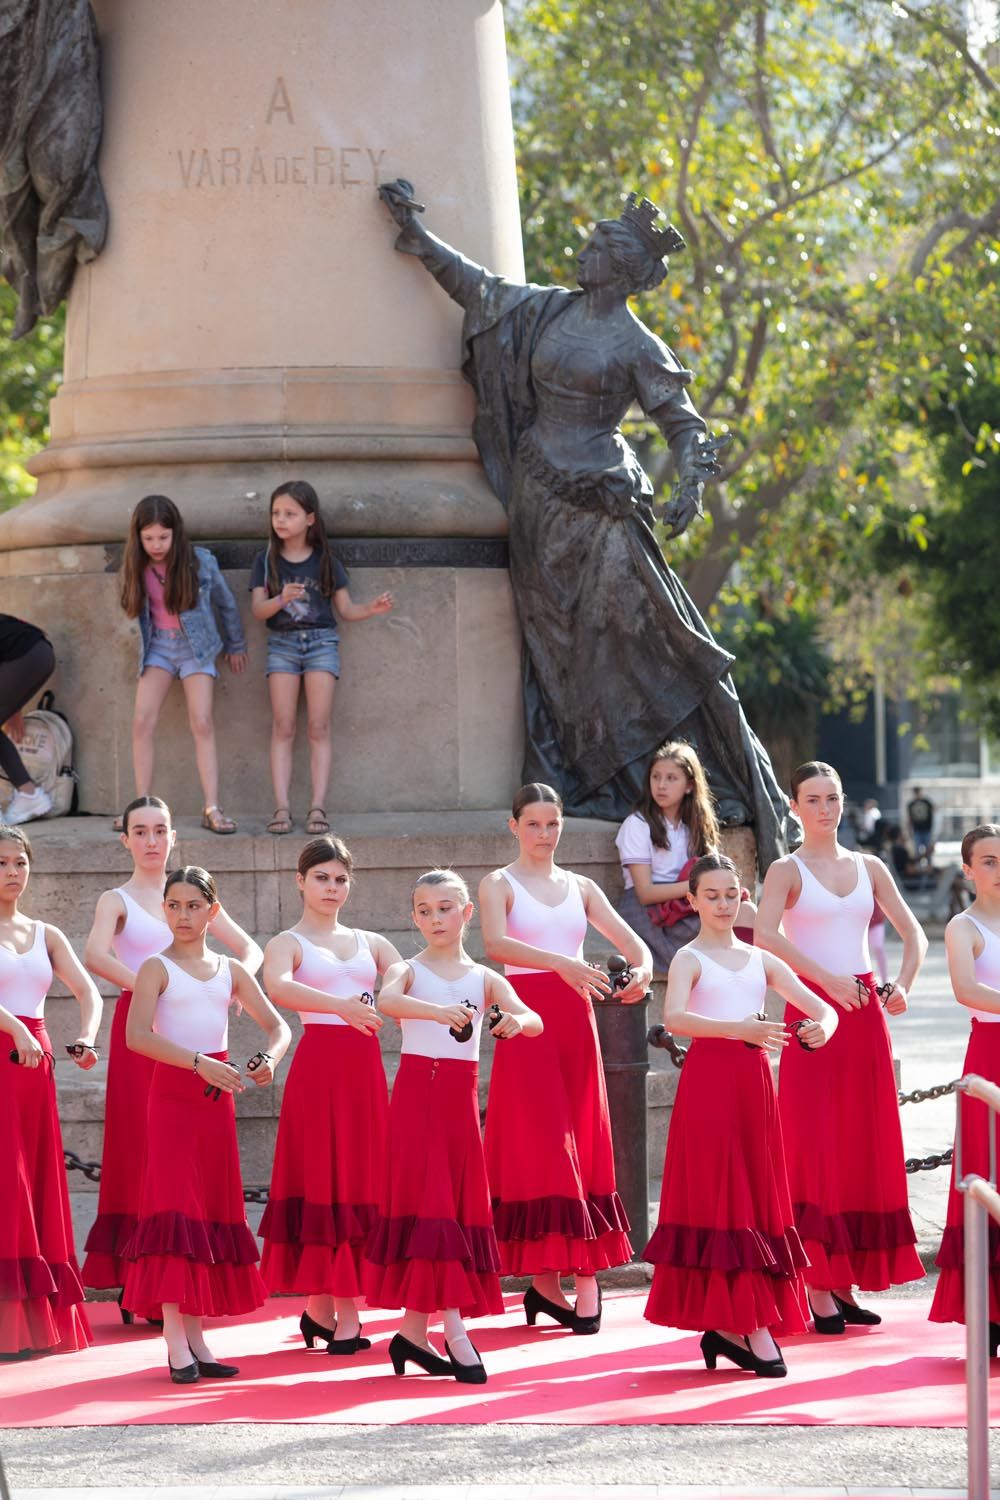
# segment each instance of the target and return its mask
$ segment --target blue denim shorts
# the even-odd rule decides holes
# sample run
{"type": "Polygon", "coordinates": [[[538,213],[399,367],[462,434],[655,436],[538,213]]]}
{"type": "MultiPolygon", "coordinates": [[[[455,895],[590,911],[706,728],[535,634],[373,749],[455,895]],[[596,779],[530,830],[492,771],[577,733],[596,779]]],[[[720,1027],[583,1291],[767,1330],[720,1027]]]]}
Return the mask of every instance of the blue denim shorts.
{"type": "Polygon", "coordinates": [[[182,680],[199,673],[215,678],[218,674],[214,663],[200,664],[195,657],[183,630],[164,630],[153,627],[150,647],[142,668],[156,667],[169,672],[182,680]]]}
{"type": "Polygon", "coordinates": [[[339,637],[335,628],[313,628],[297,630],[273,630],[268,633],[266,675],[276,673],[298,675],[315,671],[326,671],[338,679],[340,672],[339,637]]]}

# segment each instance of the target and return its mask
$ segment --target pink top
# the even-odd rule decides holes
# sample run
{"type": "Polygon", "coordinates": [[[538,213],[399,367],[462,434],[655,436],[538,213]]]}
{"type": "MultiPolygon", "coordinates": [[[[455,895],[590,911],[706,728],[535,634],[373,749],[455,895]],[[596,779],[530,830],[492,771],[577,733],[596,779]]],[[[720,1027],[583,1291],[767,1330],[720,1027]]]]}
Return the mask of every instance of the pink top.
{"type": "Polygon", "coordinates": [[[414,978],[409,993],[415,998],[443,1007],[468,1002],[475,1008],[471,1017],[473,1024],[472,1035],[466,1043],[457,1042],[447,1027],[435,1021],[402,1017],[402,1054],[439,1059],[459,1059],[475,1062],[478,1058],[485,997],[485,970],[482,965],[474,964],[466,974],[454,980],[445,980],[417,959],[408,961],[414,978]]]}
{"type": "Polygon", "coordinates": [[[754,949],[750,951],[744,964],[739,969],[730,969],[698,947],[691,947],[689,951],[696,956],[701,966],[701,973],[690,994],[686,1009],[693,1014],[719,1020],[741,1020],[763,1010],[767,985],[763,959],[759,950],[754,949]]]}
{"type": "Polygon", "coordinates": [[[125,910],[125,920],[120,931],[114,934],[111,945],[115,955],[122,964],[136,973],[145,960],[162,952],[171,942],[171,934],[166,921],[150,915],[125,888],[116,888],[116,892],[122,899],[125,910]]]}
{"type": "MultiPolygon", "coordinates": [[[[548,906],[536,898],[508,867],[502,872],[510,884],[514,897],[507,921],[506,936],[542,950],[576,958],[581,956],[588,923],[578,880],[571,872],[567,872],[568,888],[565,898],[555,907],[548,906]]],[[[504,971],[509,975],[548,972],[540,969],[507,964],[504,971]]]]}
{"type": "Polygon", "coordinates": [[[852,853],[858,874],[855,885],[846,896],[841,897],[829,892],[797,855],[792,855],[800,873],[801,889],[796,905],[783,913],[782,924],[787,938],[814,962],[836,975],[858,975],[872,972],[868,944],[868,928],[874,908],[874,896],[870,877],[861,854],[852,853]]]}
{"type": "Polygon", "coordinates": [[[228,957],[219,957],[219,967],[209,980],[197,980],[161,953],[159,959],[167,973],[168,981],[156,1004],[153,1027],[156,1034],[193,1052],[212,1053],[225,1052],[227,1048],[229,1008],[232,996],[232,979],[228,957]]]}
{"type": "MultiPolygon", "coordinates": [[[[334,997],[341,998],[356,997],[366,991],[373,994],[378,975],[377,965],[366,938],[361,931],[355,930],[356,948],[354,954],[345,960],[338,959],[333,953],[315,944],[298,932],[287,932],[300,946],[301,959],[293,971],[295,981],[334,997]]],[[[303,1024],[348,1026],[343,1017],[329,1013],[302,1011],[301,1018],[303,1024]]]]}
{"type": "MultiPolygon", "coordinates": [[[[966,911],[961,915],[971,921],[983,938],[984,946],[982,953],[974,961],[975,976],[978,982],[1000,991],[1000,939],[970,912],[966,911]]],[[[980,1021],[992,1023],[1000,1022],[1000,1013],[990,1012],[969,1008],[971,1017],[980,1021]]]]}
{"type": "Polygon", "coordinates": [[[54,976],[45,941],[45,924],[39,921],[35,925],[32,945],[25,954],[18,954],[0,944],[0,1005],[10,1013],[18,1017],[42,1020],[44,1013],[44,1004],[54,976]]]}
{"type": "Polygon", "coordinates": [[[147,565],[144,571],[144,583],[149,604],[152,624],[154,628],[164,630],[181,630],[181,624],[178,616],[170,613],[165,605],[164,586],[152,565],[147,565]]]}

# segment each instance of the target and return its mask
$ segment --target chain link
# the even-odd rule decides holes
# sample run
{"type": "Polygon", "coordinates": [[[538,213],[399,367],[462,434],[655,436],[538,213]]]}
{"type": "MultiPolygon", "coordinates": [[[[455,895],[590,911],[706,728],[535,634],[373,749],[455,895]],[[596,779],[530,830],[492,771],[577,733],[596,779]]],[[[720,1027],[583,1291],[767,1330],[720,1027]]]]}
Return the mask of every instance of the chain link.
{"type": "Polygon", "coordinates": [[[910,1158],[905,1161],[905,1169],[908,1175],[918,1172],[933,1170],[942,1166],[950,1166],[953,1158],[953,1149],[951,1148],[941,1153],[932,1154],[924,1158],[910,1158]]]}
{"type": "Polygon", "coordinates": [[[943,1098],[955,1092],[958,1087],[960,1080],[955,1080],[946,1084],[940,1084],[924,1090],[917,1089],[908,1094],[902,1092],[898,1093],[898,1102],[900,1106],[910,1103],[918,1103],[943,1098]]]}

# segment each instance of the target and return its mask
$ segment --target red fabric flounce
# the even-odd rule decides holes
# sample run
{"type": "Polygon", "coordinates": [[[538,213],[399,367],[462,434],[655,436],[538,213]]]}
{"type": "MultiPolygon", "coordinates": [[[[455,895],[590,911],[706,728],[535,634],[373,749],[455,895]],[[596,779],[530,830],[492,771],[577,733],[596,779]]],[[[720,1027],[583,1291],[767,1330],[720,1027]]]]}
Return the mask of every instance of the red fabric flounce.
{"type": "Polygon", "coordinates": [[[628,1221],[616,1191],[613,1148],[604,1076],[592,1007],[553,972],[509,976],[521,999],[543,1017],[545,1030],[538,1038],[513,1037],[496,1047],[486,1122],[486,1156],[503,1273],[530,1276],[551,1271],[587,1274],[630,1261],[633,1252],[627,1237],[628,1221]]]}
{"type": "Polygon", "coordinates": [[[824,1213],[818,1205],[811,1203],[795,1203],[794,1208],[796,1223],[802,1239],[821,1244],[828,1255],[850,1255],[856,1251],[889,1251],[916,1244],[916,1236],[908,1208],[902,1208],[880,1213],[875,1212],[847,1211],[824,1213]]]}
{"type": "Polygon", "coordinates": [[[301,1198],[275,1199],[268,1200],[259,1230],[261,1238],[282,1244],[319,1245],[335,1248],[344,1244],[365,1244],[378,1218],[377,1204],[311,1203],[301,1198]]]}
{"type": "Polygon", "coordinates": [[[691,1330],[726,1329],[745,1334],[766,1326],[779,1338],[805,1332],[803,1293],[799,1280],[763,1275],[758,1271],[725,1272],[657,1265],[645,1312],[646,1319],[657,1325],[691,1330]]]}
{"type": "Polygon", "coordinates": [[[409,1216],[395,1219],[379,1219],[367,1246],[367,1258],[375,1264],[384,1266],[403,1261],[415,1260],[457,1262],[466,1270],[499,1273],[500,1259],[494,1230],[488,1226],[466,1226],[449,1219],[425,1219],[409,1216]]]}
{"type": "Polygon", "coordinates": [[[124,1291],[124,1305],[140,1316],[149,1319],[161,1318],[163,1303],[177,1303],[182,1314],[213,1317],[239,1315],[252,1312],[267,1300],[268,1292],[255,1265],[206,1265],[174,1255],[148,1255],[128,1266],[124,1291]]]}
{"type": "Polygon", "coordinates": [[[809,1263],[796,1230],[790,1226],[780,1235],[768,1234],[748,1227],[726,1230],[660,1223],[654,1232],[643,1253],[643,1259],[655,1265],[727,1272],[754,1271],[791,1278],[809,1263]]]}
{"type": "Polygon", "coordinates": [[[136,1261],[148,1256],[177,1256],[208,1266],[223,1264],[236,1266],[255,1265],[260,1257],[256,1241],[246,1222],[200,1222],[176,1211],[163,1211],[141,1219],[124,1252],[127,1261],[136,1261]]]}
{"type": "Polygon", "coordinates": [[[382,1267],[367,1260],[364,1270],[365,1297],[371,1307],[402,1308],[432,1315],[444,1308],[458,1308],[463,1318],[501,1315],[505,1309],[498,1276],[494,1273],[483,1273],[467,1270],[457,1262],[411,1260],[382,1267]]]}

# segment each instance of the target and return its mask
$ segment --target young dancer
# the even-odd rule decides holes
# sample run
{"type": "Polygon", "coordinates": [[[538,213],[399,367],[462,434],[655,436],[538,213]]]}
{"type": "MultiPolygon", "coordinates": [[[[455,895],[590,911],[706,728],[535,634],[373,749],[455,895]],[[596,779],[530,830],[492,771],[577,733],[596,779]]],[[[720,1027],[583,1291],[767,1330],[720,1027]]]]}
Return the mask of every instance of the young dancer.
{"type": "MultiPolygon", "coordinates": [[[[647,944],[659,971],[668,972],[674,953],[698,934],[698,918],[687,903],[688,873],[694,861],[718,848],[719,828],[706,776],[695,748],[683,741],[670,741],[656,751],[648,768],[643,795],[635,810],[623,821],[616,836],[625,890],[617,909],[620,915],[647,944]]],[[[738,935],[751,942],[755,909],[748,899],[742,903],[737,923],[738,935]]]]}
{"type": "MultiPolygon", "coordinates": [[[[1000,1020],[1000,824],[979,825],[964,836],[960,850],[965,878],[974,884],[976,897],[968,909],[950,920],[945,933],[950,978],[956,1001],[971,1012],[971,1033],[961,1073],[973,1073],[1000,1085],[1000,1020]]],[[[932,1321],[965,1323],[964,1274],[964,1198],[956,1189],[953,1164],[946,1223],[936,1263],[940,1272],[929,1316],[932,1321]]],[[[989,1131],[997,1126],[990,1111],[981,1103],[962,1097],[962,1170],[990,1177],[989,1131]]],[[[1000,1240],[991,1224],[989,1238],[989,1353],[995,1358],[1000,1348],[1000,1240]]]]}
{"type": "Polygon", "coordinates": [[[478,1053],[483,1016],[496,1005],[501,1015],[492,1028],[501,1052],[518,1036],[535,1037],[542,1031],[541,1019],[519,1000],[507,981],[470,960],[463,947],[464,929],[474,910],[464,881],[452,870],[433,870],[420,877],[413,894],[413,920],[426,945],[414,960],[394,965],[386,976],[379,1002],[381,1011],[402,1021],[402,1056],[391,1099],[388,1155],[379,1214],[368,1245],[364,1287],[370,1306],[405,1308],[403,1321],[388,1350],[396,1374],[403,1374],[408,1361],[432,1374],[451,1375],[460,1383],[481,1384],[488,1378],[478,1352],[468,1336],[463,1319],[503,1311],[498,1275],[499,1259],[491,1217],[478,1110],[478,1053]],[[443,1312],[445,1359],[428,1343],[428,1319],[443,1312]]]}
{"type": "Polygon", "coordinates": [[[606,976],[581,958],[589,921],[627,958],[634,976],[619,998],[626,1004],[638,1001],[649,986],[653,962],[646,944],[621,920],[594,882],[556,866],[554,857],[562,830],[562,800],[550,786],[531,782],[516,794],[509,826],[519,845],[514,863],[485,877],[480,886],[481,927],[488,957],[503,962],[515,992],[544,1020],[545,1032],[538,1044],[498,1048],[494,1056],[486,1130],[486,1153],[503,1273],[533,1277],[523,1305],[530,1325],[540,1312],[578,1334],[596,1333],[601,1322],[601,1298],[595,1272],[631,1260],[627,1218],[616,1190],[607,1096],[592,1005],[611,991],[606,976]],[[575,1307],[563,1297],[560,1276],[575,1275],[575,1307]]]}
{"type": "MultiPolygon", "coordinates": [[[[123,1248],[136,1227],[146,1141],[147,1100],[155,1063],[152,1058],[131,1050],[126,1043],[127,1021],[136,974],[144,961],[167,947],[172,937],[163,915],[163,892],[166,869],[176,838],[167,804],[157,797],[145,796],[134,800],[124,809],[121,841],[133,861],[130,880],[100,895],[85,949],[84,964],[91,973],[121,987],[112,1022],[108,1062],[104,1136],[97,1217],[88,1235],[82,1276],[85,1286],[101,1288],[121,1287],[124,1280],[123,1248]]],[[[263,954],[251,937],[221,908],[209,927],[209,935],[226,946],[252,974],[259,968],[263,954]]],[[[134,1315],[122,1305],[122,1321],[131,1324],[134,1315]]]]}
{"type": "Polygon", "coordinates": [[[17,909],[30,875],[31,845],[18,827],[0,826],[0,1088],[0,1357],[16,1358],[43,1351],[65,1352],[85,1348],[91,1341],[74,1249],[72,1223],[54,1081],[54,1056],[44,1020],[44,1004],[54,973],[72,992],[81,1006],[80,1034],[67,1050],[78,1067],[89,1071],[97,1061],[96,1040],[102,1009],[100,995],[76,958],[65,936],[55,927],[26,917],[17,909]]]}
{"type": "Polygon", "coordinates": [[[233,673],[243,673],[247,661],[245,636],[236,602],[211,551],[190,544],[177,506],[165,496],[151,495],[140,501],[132,513],[122,566],[121,603],[127,617],[139,620],[141,636],[140,676],[136,691],[132,740],[136,795],[147,796],[153,784],[155,733],[160,711],[174,678],[182,679],[204,801],[201,826],[217,834],[232,834],[237,825],[221,811],[218,792],[218,762],[213,717],[213,698],[217,656],[223,651],[233,673]]]}
{"type": "Polygon", "coordinates": [[[325,808],[331,765],[330,722],[334,691],[340,672],[339,638],[334,609],[342,620],[359,621],[391,611],[394,600],[387,591],[365,605],[351,599],[346,571],[330,549],[316,491],[307,481],[290,481],[276,488],[270,501],[270,529],[268,545],[254,560],[250,584],[253,614],[267,624],[268,640],[266,669],[273,717],[270,757],[276,807],[267,831],[283,835],[293,828],[289,799],[300,680],[304,682],[307,713],[312,800],[305,826],[307,834],[324,834],[331,831],[325,808]]]}
{"type": "Polygon", "coordinates": [[[172,939],[169,947],[140,966],[127,1019],[128,1047],[156,1060],[149,1091],[147,1144],[138,1223],[122,1254],[127,1264],[123,1298],[125,1306],[149,1320],[162,1317],[171,1379],[177,1384],[235,1376],[239,1368],[215,1361],[204,1339],[202,1318],[253,1311],[268,1295],[256,1267],[259,1252],[245,1217],[233,1098],[244,1086],[239,1069],[226,1060],[229,1009],[234,996],[266,1034],[265,1049],[248,1060],[245,1075],[259,1085],[269,1084],[291,1038],[289,1030],[242,964],[207,951],[206,936],[220,909],[214,880],[204,869],[187,866],[171,872],[165,883],[163,908],[172,939]]]}
{"type": "Polygon", "coordinates": [[[733,932],[740,901],[740,884],[733,861],[714,852],[696,861],[690,875],[690,904],[700,920],[699,936],[677,954],[669,972],[664,1023],[673,1034],[693,1037],[680,1078],[667,1145],[658,1225],[643,1256],[656,1266],[645,1315],[653,1323],[705,1331],[700,1344],[708,1367],[714,1369],[719,1355],[761,1377],[784,1377],[787,1368],[773,1334],[804,1332],[798,1274],[807,1261],[794,1222],[789,1196],[777,1102],[767,1054],[789,1047],[789,1027],[764,1019],[765,994],[769,985],[809,1019],[796,1024],[795,1039],[810,1050],[823,1046],[837,1028],[836,1012],[802,985],[783,961],[737,940],[733,932]]]}
{"type": "Polygon", "coordinates": [[[299,1327],[309,1349],[319,1338],[331,1355],[353,1355],[371,1344],[362,1337],[356,1302],[362,1294],[362,1256],[377,1213],[384,1157],[389,1096],[377,1033],[382,1024],[372,999],[380,976],[401,959],[395,947],[377,934],[343,926],[338,919],[351,891],[354,858],[339,838],[325,835],[306,844],[298,858],[297,880],[304,907],[300,922],[267,943],[263,977],[273,1003],[299,1012],[305,1028],[289,1070],[281,1110],[269,1198],[259,1231],[264,1243],[260,1274],[271,1292],[307,1296],[299,1327]]]}
{"type": "Polygon", "coordinates": [[[890,1035],[885,1016],[904,1013],[908,993],[927,949],[927,939],[898,893],[887,867],[874,856],[842,849],[836,837],[844,806],[840,777],[829,764],[813,761],[798,767],[792,779],[792,804],[801,821],[804,837],[799,851],[774,863],[767,872],[756,927],[756,943],[786,961],[807,986],[837,1008],[840,1024],[831,1044],[815,1055],[795,1046],[784,1049],[780,1067],[779,1101],[796,1225],[811,1263],[806,1278],[815,1329],[822,1334],[842,1334],[846,1324],[878,1324],[880,1315],[856,1305],[851,1288],[878,1290],[923,1277],[911,1220],[890,1035]],[[873,982],[866,935],[876,899],[903,940],[903,956],[898,977],[881,996],[873,982]]]}

